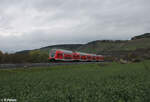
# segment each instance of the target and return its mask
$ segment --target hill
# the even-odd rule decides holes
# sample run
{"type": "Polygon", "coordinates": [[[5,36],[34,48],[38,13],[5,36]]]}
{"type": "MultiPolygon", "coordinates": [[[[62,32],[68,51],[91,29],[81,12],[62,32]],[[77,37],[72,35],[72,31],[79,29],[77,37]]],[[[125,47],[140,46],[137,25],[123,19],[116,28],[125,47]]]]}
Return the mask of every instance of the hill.
{"type": "Polygon", "coordinates": [[[57,49],[61,49],[72,50],[76,50],[84,44],[61,44],[59,45],[55,45],[43,47],[39,49],[29,50],[27,50],[16,52],[18,54],[29,53],[31,51],[37,51],[38,50],[42,52],[47,52],[47,53],[52,49],[56,48],[57,49]]]}
{"type": "Polygon", "coordinates": [[[86,44],[85,45],[78,48],[78,50],[85,52],[89,52],[96,53],[103,52],[118,51],[133,51],[140,48],[150,48],[150,38],[146,37],[148,38],[134,39],[135,40],[120,41],[111,41],[107,40],[103,41],[96,41],[90,42],[86,44]]]}
{"type": "Polygon", "coordinates": [[[145,33],[145,34],[133,37],[132,40],[144,38],[150,38],[150,33],[145,33]]]}
{"type": "Polygon", "coordinates": [[[43,51],[47,51],[52,49],[55,48],[62,49],[71,50],[75,50],[83,45],[84,44],[62,44],[60,45],[54,45],[41,48],[39,50],[43,51]]]}
{"type": "Polygon", "coordinates": [[[86,44],[69,44],[57,45],[49,46],[38,49],[21,51],[22,52],[17,52],[12,54],[2,53],[0,53],[0,63],[33,63],[48,62],[48,55],[50,50],[54,48],[71,50],[76,51],[91,53],[100,54],[105,56],[105,60],[112,61],[112,60],[117,61],[121,60],[122,59],[130,61],[140,61],[146,59],[150,59],[150,38],[148,33],[138,36],[134,37],[130,40],[98,40],[90,42],[86,44]]]}
{"type": "Polygon", "coordinates": [[[48,62],[48,55],[50,50],[54,48],[70,50],[75,51],[85,52],[90,53],[100,54],[105,56],[105,60],[112,61],[121,61],[123,60],[135,62],[147,59],[150,59],[150,36],[149,38],[150,33],[147,33],[142,35],[134,37],[130,40],[98,40],[90,42],[86,44],[70,44],[56,45],[44,47],[39,49],[29,50],[25,50],[23,51],[10,54],[6,53],[2,53],[0,50],[0,63],[35,63],[48,62]]]}
{"type": "MultiPolygon", "coordinates": [[[[134,51],[138,49],[145,49],[150,48],[150,33],[147,33],[131,38],[131,40],[98,40],[90,42],[89,42],[86,44],[67,44],[59,45],[55,45],[44,47],[39,49],[31,50],[32,51],[39,50],[42,52],[46,52],[48,53],[50,49],[55,48],[70,50],[80,51],[84,52],[100,54],[122,54],[127,53],[131,51],[134,51]]],[[[23,51],[19,52],[16,53],[23,53],[25,52],[26,53],[31,52],[29,51],[23,51]]]]}

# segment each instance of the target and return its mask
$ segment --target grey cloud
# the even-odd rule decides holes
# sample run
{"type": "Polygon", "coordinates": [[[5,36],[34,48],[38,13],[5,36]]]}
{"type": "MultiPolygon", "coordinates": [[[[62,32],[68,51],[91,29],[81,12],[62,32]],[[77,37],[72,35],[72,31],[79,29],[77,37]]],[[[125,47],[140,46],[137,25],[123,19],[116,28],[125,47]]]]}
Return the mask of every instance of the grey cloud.
{"type": "Polygon", "coordinates": [[[150,5],[150,0],[64,0],[6,0],[1,0],[0,7],[0,49],[11,52],[21,50],[38,48],[44,46],[55,44],[70,43],[85,43],[89,41],[95,40],[108,39],[128,39],[135,35],[144,33],[149,32],[150,26],[150,14],[149,12],[150,8],[149,3],[150,5]],[[7,32],[8,36],[4,36],[7,32]]]}

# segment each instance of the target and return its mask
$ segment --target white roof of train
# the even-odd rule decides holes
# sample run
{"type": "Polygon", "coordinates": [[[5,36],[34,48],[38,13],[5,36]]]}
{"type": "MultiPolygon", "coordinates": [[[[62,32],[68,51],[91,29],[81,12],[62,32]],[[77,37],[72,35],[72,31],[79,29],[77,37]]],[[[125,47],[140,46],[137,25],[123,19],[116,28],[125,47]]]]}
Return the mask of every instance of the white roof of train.
{"type": "Polygon", "coordinates": [[[76,52],[79,53],[83,55],[91,55],[95,56],[96,54],[85,53],[81,52],[76,52]]]}
{"type": "MultiPolygon", "coordinates": [[[[94,54],[86,53],[75,51],[76,53],[80,53],[82,55],[88,55],[97,56],[101,56],[103,55],[98,55],[94,54]]],[[[50,49],[53,50],[57,50],[62,51],[68,53],[73,53],[73,51],[66,50],[62,49],[58,49],[54,48],[56,49],[50,49]]]]}
{"type": "Polygon", "coordinates": [[[68,53],[73,53],[73,51],[66,50],[62,49],[51,49],[53,50],[57,50],[62,51],[68,53]]]}

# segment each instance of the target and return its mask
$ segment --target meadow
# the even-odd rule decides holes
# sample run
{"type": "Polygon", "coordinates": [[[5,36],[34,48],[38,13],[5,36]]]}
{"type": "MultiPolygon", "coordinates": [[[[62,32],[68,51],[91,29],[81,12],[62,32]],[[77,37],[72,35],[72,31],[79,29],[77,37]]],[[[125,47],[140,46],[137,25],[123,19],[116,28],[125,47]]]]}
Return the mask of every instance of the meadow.
{"type": "Polygon", "coordinates": [[[96,64],[71,65],[50,67],[44,67],[24,69],[6,69],[0,70],[0,99],[8,98],[17,99],[17,102],[150,102],[150,61],[139,62],[141,63],[120,64],[116,63],[96,64]]]}

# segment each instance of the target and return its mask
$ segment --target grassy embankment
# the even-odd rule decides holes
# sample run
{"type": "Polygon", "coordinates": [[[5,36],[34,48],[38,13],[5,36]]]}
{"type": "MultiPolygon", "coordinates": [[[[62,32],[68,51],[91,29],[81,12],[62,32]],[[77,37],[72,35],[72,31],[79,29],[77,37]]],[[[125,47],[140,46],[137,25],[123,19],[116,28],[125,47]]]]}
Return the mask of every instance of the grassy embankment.
{"type": "Polygon", "coordinates": [[[7,98],[14,98],[18,100],[18,102],[150,102],[150,61],[144,61],[146,62],[127,64],[123,64],[111,63],[107,65],[99,64],[77,65],[61,66],[57,66],[49,68],[39,68],[7,70],[0,70],[0,99],[7,98]]]}
{"type": "Polygon", "coordinates": [[[111,41],[113,42],[109,41],[103,42],[99,41],[88,44],[85,45],[80,47],[79,50],[83,52],[98,53],[104,51],[104,52],[111,51],[133,51],[140,48],[150,48],[150,38],[145,38],[141,39],[134,40],[124,41],[116,42],[118,41],[111,41]]]}

